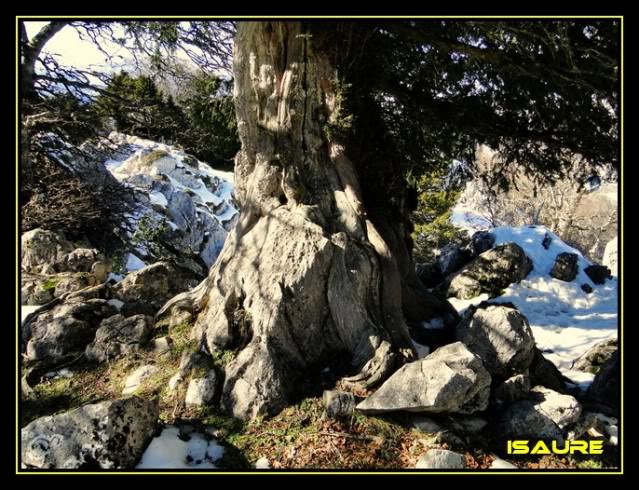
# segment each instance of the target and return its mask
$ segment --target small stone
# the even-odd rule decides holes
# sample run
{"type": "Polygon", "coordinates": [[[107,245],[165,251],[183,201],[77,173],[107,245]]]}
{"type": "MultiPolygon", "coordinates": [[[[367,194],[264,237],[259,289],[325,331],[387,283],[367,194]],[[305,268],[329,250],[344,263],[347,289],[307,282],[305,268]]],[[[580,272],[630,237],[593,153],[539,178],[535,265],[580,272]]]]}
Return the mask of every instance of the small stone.
{"type": "Polygon", "coordinates": [[[581,285],[581,289],[588,294],[592,293],[593,291],[593,289],[589,284],[585,283],[581,285]]]}
{"type": "Polygon", "coordinates": [[[352,393],[326,390],[323,394],[323,401],[326,411],[326,415],[330,418],[336,418],[342,416],[350,416],[354,411],[356,403],[354,395],[352,393]]]}
{"type": "Polygon", "coordinates": [[[208,405],[212,400],[216,394],[217,378],[214,370],[210,370],[205,377],[192,379],[189,384],[186,395],[185,401],[186,405],[197,406],[201,406],[208,405]]]}
{"type": "Polygon", "coordinates": [[[124,388],[122,392],[123,395],[127,395],[132,394],[140,388],[147,381],[160,371],[160,369],[153,365],[145,365],[140,367],[127,377],[124,388]]]}
{"type": "Polygon", "coordinates": [[[514,465],[502,459],[498,459],[500,458],[494,460],[491,464],[490,468],[493,469],[516,469],[518,468],[514,465]]]}
{"type": "Polygon", "coordinates": [[[578,272],[578,258],[577,254],[564,252],[557,255],[552,269],[550,273],[551,277],[564,281],[569,282],[574,280],[578,272]]]}
{"type": "Polygon", "coordinates": [[[151,349],[157,354],[163,354],[169,352],[171,349],[172,342],[172,338],[166,336],[164,337],[157,338],[151,341],[151,349]]]}
{"type": "Polygon", "coordinates": [[[269,460],[265,457],[261,457],[256,461],[255,466],[256,469],[270,469],[270,465],[269,460]]]}
{"type": "Polygon", "coordinates": [[[443,449],[432,449],[420,458],[416,466],[417,469],[462,469],[466,467],[464,455],[443,449]]]}

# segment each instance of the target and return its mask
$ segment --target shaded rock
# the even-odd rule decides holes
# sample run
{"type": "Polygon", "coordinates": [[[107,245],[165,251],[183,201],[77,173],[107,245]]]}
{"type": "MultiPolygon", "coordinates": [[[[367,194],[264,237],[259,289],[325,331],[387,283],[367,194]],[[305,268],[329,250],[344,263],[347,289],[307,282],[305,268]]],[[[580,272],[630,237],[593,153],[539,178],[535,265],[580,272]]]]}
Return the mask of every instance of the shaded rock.
{"type": "Polygon", "coordinates": [[[65,469],[131,469],[142,453],[147,443],[153,436],[159,412],[157,404],[137,397],[123,399],[84,406],[78,409],[61,414],[37,419],[21,430],[21,449],[22,461],[27,467],[65,469]]]}
{"type": "Polygon", "coordinates": [[[186,406],[201,406],[208,405],[213,399],[215,397],[217,385],[217,377],[214,370],[210,370],[205,377],[191,379],[187,391],[185,400],[186,406]]]}
{"type": "Polygon", "coordinates": [[[26,353],[29,360],[50,361],[57,361],[71,354],[78,354],[84,351],[86,346],[93,341],[101,321],[115,313],[115,308],[102,299],[95,299],[71,298],[65,302],[39,314],[27,324],[23,326],[23,336],[28,339],[26,346],[26,353]]]}
{"type": "Polygon", "coordinates": [[[94,263],[101,259],[98,249],[78,248],[69,253],[65,258],[65,270],[73,272],[90,272],[94,263]]]}
{"type": "Polygon", "coordinates": [[[515,243],[505,243],[481,254],[452,277],[443,288],[447,297],[453,296],[462,299],[469,299],[484,293],[496,293],[511,284],[520,281],[525,278],[532,269],[532,262],[526,255],[523,249],[515,243]]]}
{"type": "Polygon", "coordinates": [[[436,434],[446,429],[445,428],[444,425],[430,417],[420,414],[415,416],[411,419],[411,423],[414,428],[422,432],[436,434]]]}
{"type": "Polygon", "coordinates": [[[487,420],[478,416],[455,416],[451,428],[457,432],[469,436],[476,436],[482,432],[488,424],[487,420]]]}
{"type": "Polygon", "coordinates": [[[479,255],[489,250],[493,247],[495,242],[495,238],[493,234],[489,231],[478,231],[472,235],[470,246],[472,250],[473,256],[479,255]]]}
{"type": "Polygon", "coordinates": [[[612,277],[610,269],[608,267],[601,265],[590,265],[583,270],[588,276],[595,284],[600,285],[604,284],[606,280],[612,277]]]}
{"type": "Polygon", "coordinates": [[[59,297],[63,295],[79,291],[86,288],[98,285],[98,281],[92,274],[84,272],[77,273],[63,273],[57,274],[50,279],[51,281],[55,281],[54,294],[55,297],[59,297]]]}
{"type": "Polygon", "coordinates": [[[423,359],[404,365],[387,380],[375,393],[358,405],[357,409],[364,413],[381,413],[402,410],[406,411],[439,413],[439,412],[462,413],[469,414],[487,408],[491,378],[479,358],[459,342],[439,348],[423,359]]]}
{"type": "Polygon", "coordinates": [[[573,253],[564,252],[557,255],[552,269],[550,273],[551,277],[564,281],[569,282],[574,280],[578,272],[578,255],[573,253]]]}
{"type": "Polygon", "coordinates": [[[55,284],[48,283],[48,276],[24,273],[21,276],[21,294],[20,299],[22,305],[43,305],[54,299],[55,284]]]}
{"type": "Polygon", "coordinates": [[[457,327],[456,338],[463,343],[473,352],[481,358],[485,367],[492,375],[505,378],[517,373],[522,373],[527,370],[533,359],[535,343],[531,329],[525,316],[511,305],[507,304],[491,304],[485,303],[476,308],[472,308],[457,327]]]}
{"type": "Polygon", "coordinates": [[[194,352],[185,351],[182,354],[178,371],[170,378],[168,385],[170,390],[173,391],[185,380],[191,370],[203,360],[203,355],[199,352],[194,352]]]}
{"type": "Polygon", "coordinates": [[[150,379],[160,371],[160,369],[153,365],[145,365],[140,367],[128,376],[125,382],[125,386],[122,392],[122,395],[128,395],[133,393],[143,386],[144,383],[150,379]]]}
{"type": "Polygon", "coordinates": [[[530,382],[531,386],[540,385],[562,393],[566,391],[566,382],[570,381],[565,377],[553,363],[545,358],[539,349],[535,348],[532,362],[529,369],[530,382]]]}
{"type": "Polygon", "coordinates": [[[585,283],[581,285],[581,289],[588,294],[592,293],[593,291],[593,289],[589,284],[585,283]]]}
{"type": "Polygon", "coordinates": [[[472,256],[468,251],[454,244],[448,244],[436,252],[436,258],[439,269],[443,277],[445,277],[459,270],[471,260],[472,256]]]}
{"type": "Polygon", "coordinates": [[[352,393],[333,390],[324,390],[322,399],[324,404],[327,417],[332,418],[336,418],[342,416],[349,416],[353,414],[356,404],[354,395],[352,393]]]}
{"type": "Polygon", "coordinates": [[[518,374],[497,385],[492,394],[492,401],[495,406],[499,408],[510,404],[527,396],[530,390],[530,380],[528,374],[518,374]]]}
{"type": "Polygon", "coordinates": [[[500,437],[528,437],[536,439],[554,439],[563,440],[564,429],[571,424],[577,422],[582,411],[582,407],[576,399],[569,395],[564,395],[544,387],[537,386],[530,390],[529,399],[517,401],[508,407],[500,417],[497,427],[497,432],[500,437]]]}
{"type": "Polygon", "coordinates": [[[547,233],[546,233],[542,241],[542,245],[544,248],[544,249],[548,250],[552,242],[552,240],[551,236],[547,233]]]}
{"type": "Polygon", "coordinates": [[[439,284],[444,278],[437,264],[427,263],[420,263],[415,265],[415,270],[418,277],[427,288],[432,288],[439,284]]]}
{"type": "Polygon", "coordinates": [[[157,354],[164,354],[170,351],[173,342],[170,337],[163,337],[157,338],[151,341],[150,346],[153,351],[157,354]]]}
{"type": "Polygon", "coordinates": [[[464,455],[443,449],[431,449],[421,457],[416,465],[416,469],[462,469],[466,467],[464,455]]]}
{"type": "Polygon", "coordinates": [[[137,315],[127,318],[119,314],[102,321],[95,335],[95,340],[86,347],[86,357],[90,360],[102,362],[111,359],[119,357],[128,353],[139,351],[140,346],[147,342],[152,330],[152,319],[143,315],[137,315]]]}
{"type": "Polygon", "coordinates": [[[611,357],[613,353],[617,351],[618,345],[618,340],[615,338],[600,342],[589,349],[587,351],[574,361],[572,368],[585,372],[596,373],[607,360],[611,357]]]}
{"type": "Polygon", "coordinates": [[[22,271],[27,272],[38,273],[43,272],[43,268],[50,267],[55,271],[55,267],[64,263],[67,254],[74,251],[74,244],[65,238],[64,234],[38,228],[22,234],[21,239],[21,267],[22,271]]]}
{"type": "Polygon", "coordinates": [[[572,426],[570,431],[568,432],[567,439],[574,440],[582,439],[585,437],[590,437],[600,439],[604,439],[606,443],[614,446],[618,445],[619,427],[618,419],[614,417],[609,417],[603,414],[596,412],[584,412],[578,422],[572,426]]]}
{"type": "Polygon", "coordinates": [[[121,313],[127,316],[139,313],[153,315],[170,299],[180,293],[187,290],[194,285],[194,280],[187,278],[168,263],[162,262],[157,262],[130,274],[123,280],[113,286],[113,297],[125,303],[121,313]]]}
{"type": "Polygon", "coordinates": [[[615,409],[618,408],[620,393],[620,374],[619,351],[615,350],[605,362],[601,366],[587,392],[588,398],[602,404],[607,405],[615,409]]]}

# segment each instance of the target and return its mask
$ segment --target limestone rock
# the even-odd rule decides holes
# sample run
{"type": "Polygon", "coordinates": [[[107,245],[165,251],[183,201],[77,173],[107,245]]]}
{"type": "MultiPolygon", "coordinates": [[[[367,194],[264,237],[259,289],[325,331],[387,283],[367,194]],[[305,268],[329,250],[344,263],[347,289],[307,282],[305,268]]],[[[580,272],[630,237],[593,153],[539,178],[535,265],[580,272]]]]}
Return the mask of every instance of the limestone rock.
{"type": "Polygon", "coordinates": [[[444,291],[448,297],[454,296],[460,299],[469,299],[486,292],[493,293],[525,278],[532,269],[532,262],[526,255],[523,249],[515,243],[505,243],[481,254],[455,274],[451,278],[444,287],[444,291]]]}
{"type": "Polygon", "coordinates": [[[431,449],[420,458],[416,466],[417,469],[462,469],[466,467],[464,455],[451,451],[442,449],[431,449]]]}
{"type": "Polygon", "coordinates": [[[39,418],[22,429],[21,438],[22,463],[28,467],[64,469],[131,469],[142,453],[147,443],[153,436],[159,411],[156,403],[137,397],[132,397],[85,406],[78,409],[57,415],[39,418]]]}
{"type": "Polygon", "coordinates": [[[111,359],[119,357],[128,353],[137,351],[148,339],[151,333],[152,325],[152,319],[143,315],[137,315],[127,318],[119,314],[111,317],[103,321],[96,333],[94,341],[86,347],[86,357],[90,360],[102,362],[111,359]]]}
{"type": "Polygon", "coordinates": [[[535,343],[532,331],[525,316],[511,305],[507,304],[483,304],[470,310],[468,315],[458,325],[456,334],[457,340],[461,341],[473,352],[481,358],[485,367],[492,375],[504,378],[509,377],[513,374],[522,373],[527,370],[533,359],[535,343]]]}
{"type": "Polygon", "coordinates": [[[518,401],[509,406],[501,416],[498,423],[497,432],[501,437],[528,437],[536,439],[554,439],[563,440],[564,429],[571,424],[577,422],[581,414],[582,408],[578,401],[572,396],[564,395],[544,387],[537,386],[531,390],[529,399],[518,401]]]}
{"type": "Polygon", "coordinates": [[[191,379],[187,391],[185,400],[186,406],[204,406],[209,404],[214,399],[218,383],[216,374],[214,370],[210,370],[205,377],[191,379]]]}
{"type": "Polygon", "coordinates": [[[440,348],[423,359],[405,365],[394,374],[372,395],[358,405],[357,409],[364,413],[381,413],[395,411],[464,413],[468,414],[486,409],[488,401],[491,377],[479,358],[464,346],[460,341],[440,348]]]}

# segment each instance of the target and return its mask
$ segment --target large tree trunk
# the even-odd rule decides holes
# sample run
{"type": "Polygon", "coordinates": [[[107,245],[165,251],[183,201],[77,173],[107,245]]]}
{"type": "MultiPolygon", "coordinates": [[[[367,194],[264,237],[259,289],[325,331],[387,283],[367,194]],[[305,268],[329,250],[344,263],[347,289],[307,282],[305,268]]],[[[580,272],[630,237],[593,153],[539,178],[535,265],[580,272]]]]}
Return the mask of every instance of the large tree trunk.
{"type": "Polygon", "coordinates": [[[278,412],[302,392],[305,379],[346,358],[355,374],[345,381],[364,389],[380,382],[404,361],[414,359],[415,353],[405,319],[426,320],[434,316],[456,316],[449,303],[433,298],[415,276],[403,237],[383,216],[368,216],[357,174],[343,147],[328,137],[325,126],[335,108],[335,70],[319,46],[321,33],[308,33],[300,22],[252,22],[239,24],[235,50],[235,102],[242,149],[236,158],[235,185],[242,211],[240,219],[208,277],[196,290],[173,299],[159,313],[160,318],[187,310],[197,315],[194,334],[208,350],[235,349],[239,353],[226,369],[222,403],[235,417],[246,418],[278,412]]]}

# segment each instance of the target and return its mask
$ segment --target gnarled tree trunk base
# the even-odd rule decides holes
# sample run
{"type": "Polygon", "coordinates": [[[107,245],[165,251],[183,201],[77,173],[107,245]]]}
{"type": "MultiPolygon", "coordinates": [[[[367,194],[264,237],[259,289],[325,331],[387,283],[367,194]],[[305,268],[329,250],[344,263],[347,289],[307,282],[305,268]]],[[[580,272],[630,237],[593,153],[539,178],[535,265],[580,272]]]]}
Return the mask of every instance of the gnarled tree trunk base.
{"type": "Polygon", "coordinates": [[[243,213],[207,279],[193,291],[175,297],[157,315],[178,315],[184,309],[197,316],[193,334],[209,352],[231,348],[238,354],[226,367],[221,404],[233,415],[243,419],[276,413],[301,395],[302,381],[330,366],[337,359],[349,359],[353,375],[344,381],[356,388],[368,388],[384,380],[402,362],[413,360],[415,353],[404,316],[407,308],[411,316],[425,321],[435,316],[455,316],[449,304],[430,295],[415,276],[403,242],[396,239],[391,225],[380,226],[367,216],[356,173],[343,148],[327,136],[323,121],[329,121],[335,102],[334,71],[324,53],[313,48],[319,44],[318,33],[305,32],[301,23],[239,23],[235,55],[235,99],[242,149],[236,159],[236,189],[243,213]]]}

